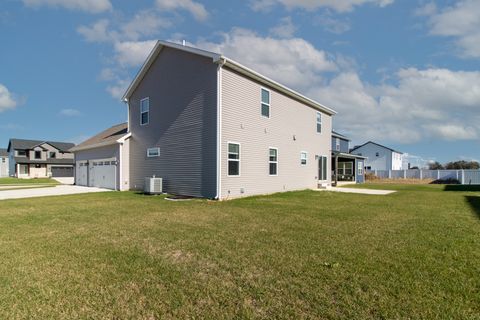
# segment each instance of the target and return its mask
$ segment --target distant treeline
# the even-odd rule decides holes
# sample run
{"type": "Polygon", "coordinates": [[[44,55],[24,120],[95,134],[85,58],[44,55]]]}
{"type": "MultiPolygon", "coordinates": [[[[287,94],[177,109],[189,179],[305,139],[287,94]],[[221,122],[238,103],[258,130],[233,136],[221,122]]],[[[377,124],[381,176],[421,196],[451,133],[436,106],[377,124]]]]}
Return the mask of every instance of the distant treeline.
{"type": "Polygon", "coordinates": [[[463,160],[459,161],[449,162],[445,164],[444,165],[438,162],[434,162],[429,164],[429,169],[432,170],[459,170],[464,169],[471,170],[480,169],[480,163],[476,161],[466,161],[463,160]]]}

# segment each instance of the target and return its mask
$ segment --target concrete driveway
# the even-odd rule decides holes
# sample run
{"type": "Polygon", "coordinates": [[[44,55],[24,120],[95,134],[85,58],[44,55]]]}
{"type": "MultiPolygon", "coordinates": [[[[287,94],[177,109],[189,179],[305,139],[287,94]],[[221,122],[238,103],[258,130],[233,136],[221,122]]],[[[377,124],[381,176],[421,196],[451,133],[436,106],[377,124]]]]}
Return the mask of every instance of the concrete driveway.
{"type": "Polygon", "coordinates": [[[28,189],[10,190],[0,191],[0,200],[13,199],[40,197],[50,196],[69,195],[87,193],[103,192],[114,191],[112,190],[99,188],[78,186],[70,185],[60,185],[58,186],[39,188],[28,189]]]}
{"type": "Polygon", "coordinates": [[[74,183],[74,177],[54,177],[53,179],[61,183],[61,184],[68,185],[73,185],[74,183]]]}

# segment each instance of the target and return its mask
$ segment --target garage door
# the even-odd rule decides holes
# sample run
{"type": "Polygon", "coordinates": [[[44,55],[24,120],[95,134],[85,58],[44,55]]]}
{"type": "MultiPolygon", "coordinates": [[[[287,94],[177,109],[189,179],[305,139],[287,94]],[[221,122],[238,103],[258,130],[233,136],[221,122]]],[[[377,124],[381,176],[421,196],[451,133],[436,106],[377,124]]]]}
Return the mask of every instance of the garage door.
{"type": "Polygon", "coordinates": [[[75,179],[75,184],[77,185],[84,186],[88,186],[88,165],[87,161],[78,161],[76,162],[75,179]]]}
{"type": "Polygon", "coordinates": [[[52,177],[72,177],[74,176],[73,171],[73,167],[56,167],[52,166],[51,169],[52,177]]]}
{"type": "Polygon", "coordinates": [[[116,189],[116,171],[117,162],[115,158],[109,158],[111,159],[106,159],[90,160],[88,168],[89,168],[88,183],[89,186],[103,188],[112,189],[116,189]]]}

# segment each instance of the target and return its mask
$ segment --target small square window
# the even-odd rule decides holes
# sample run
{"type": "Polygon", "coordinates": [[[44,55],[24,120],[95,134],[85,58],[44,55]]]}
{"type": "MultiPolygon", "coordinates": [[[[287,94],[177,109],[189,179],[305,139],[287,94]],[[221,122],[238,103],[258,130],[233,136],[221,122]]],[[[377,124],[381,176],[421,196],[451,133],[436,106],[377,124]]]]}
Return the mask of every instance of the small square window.
{"type": "Polygon", "coordinates": [[[301,152],[301,165],[306,165],[307,163],[307,153],[305,152],[301,152]]]}
{"type": "Polygon", "coordinates": [[[379,157],[379,152],[376,152],[376,157],[379,157]]]}
{"type": "Polygon", "coordinates": [[[49,152],[49,158],[53,158],[52,159],[56,158],[56,153],[54,152],[49,152]]]}
{"type": "Polygon", "coordinates": [[[148,148],[147,151],[147,157],[159,157],[160,155],[160,149],[159,147],[156,147],[152,148],[148,148]]]}

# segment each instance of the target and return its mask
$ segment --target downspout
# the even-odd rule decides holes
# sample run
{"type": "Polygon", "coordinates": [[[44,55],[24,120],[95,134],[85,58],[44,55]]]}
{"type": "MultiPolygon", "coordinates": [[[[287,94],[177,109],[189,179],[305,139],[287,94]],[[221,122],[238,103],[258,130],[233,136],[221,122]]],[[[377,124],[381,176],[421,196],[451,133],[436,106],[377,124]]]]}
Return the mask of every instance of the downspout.
{"type": "Polygon", "coordinates": [[[338,184],[338,154],[336,154],[335,157],[335,172],[334,170],[335,174],[335,186],[339,185],[338,184]]]}
{"type": "Polygon", "coordinates": [[[217,65],[217,153],[216,157],[217,163],[216,162],[217,168],[217,183],[216,194],[215,199],[220,200],[221,198],[221,190],[222,172],[221,168],[222,162],[221,163],[222,151],[222,136],[221,132],[222,122],[222,68],[226,61],[225,57],[220,57],[218,60],[214,61],[217,65]]]}
{"type": "MultiPolygon", "coordinates": [[[[122,191],[122,187],[123,183],[122,184],[123,178],[123,172],[122,168],[123,160],[123,143],[119,143],[119,161],[117,161],[117,169],[119,172],[119,183],[118,190],[121,191],[122,191]]],[[[116,174],[115,176],[117,176],[116,174]]]]}

